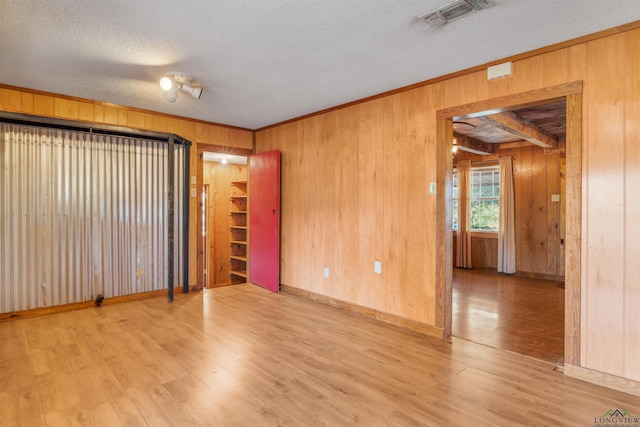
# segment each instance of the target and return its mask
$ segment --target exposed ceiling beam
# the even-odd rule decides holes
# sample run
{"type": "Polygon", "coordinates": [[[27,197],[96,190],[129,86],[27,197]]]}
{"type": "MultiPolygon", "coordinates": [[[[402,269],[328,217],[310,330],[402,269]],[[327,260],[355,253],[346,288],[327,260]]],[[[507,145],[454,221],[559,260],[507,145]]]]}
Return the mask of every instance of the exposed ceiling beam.
{"type": "Polygon", "coordinates": [[[543,148],[558,148],[558,138],[554,135],[534,124],[523,119],[513,112],[504,112],[500,113],[479,117],[476,118],[489,124],[520,137],[530,142],[543,148]]]}
{"type": "Polygon", "coordinates": [[[494,153],[498,147],[495,144],[484,142],[468,136],[454,133],[457,140],[457,144],[460,150],[471,152],[477,154],[485,155],[494,153]]]}
{"type": "Polygon", "coordinates": [[[516,142],[512,142],[504,143],[500,144],[500,149],[512,149],[526,147],[531,147],[532,143],[528,141],[520,141],[516,142]]]}

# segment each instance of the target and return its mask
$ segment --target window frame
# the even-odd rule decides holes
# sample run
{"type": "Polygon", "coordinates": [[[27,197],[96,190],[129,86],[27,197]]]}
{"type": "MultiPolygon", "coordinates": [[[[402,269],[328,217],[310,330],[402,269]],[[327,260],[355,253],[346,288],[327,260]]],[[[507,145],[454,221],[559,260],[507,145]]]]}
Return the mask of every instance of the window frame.
{"type": "MultiPolygon", "coordinates": [[[[471,166],[470,173],[469,204],[469,218],[472,223],[472,217],[471,206],[474,200],[477,201],[496,201],[498,209],[497,227],[493,229],[472,228],[471,223],[470,226],[469,232],[475,233],[498,234],[499,232],[499,216],[500,196],[499,191],[500,187],[499,176],[499,165],[495,165],[471,166]],[[492,181],[492,186],[497,195],[494,194],[490,197],[473,197],[473,173],[479,173],[486,172],[491,170],[492,174],[497,174],[497,189],[495,189],[495,185],[496,181],[492,181]]],[[[458,232],[457,215],[458,196],[457,185],[458,180],[457,177],[458,169],[454,167],[452,179],[452,230],[458,232]]]]}

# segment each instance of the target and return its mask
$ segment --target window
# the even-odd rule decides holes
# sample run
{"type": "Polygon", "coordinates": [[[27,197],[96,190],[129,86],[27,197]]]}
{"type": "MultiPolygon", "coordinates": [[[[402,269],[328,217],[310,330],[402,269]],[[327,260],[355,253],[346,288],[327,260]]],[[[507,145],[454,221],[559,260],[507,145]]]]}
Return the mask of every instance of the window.
{"type": "MultiPolygon", "coordinates": [[[[499,171],[499,167],[486,167],[482,168],[475,168],[470,171],[470,186],[469,190],[470,202],[469,210],[470,226],[470,231],[484,231],[497,232],[499,227],[499,212],[500,194],[499,171]]],[[[458,181],[457,173],[454,171],[453,180],[453,229],[458,229],[457,219],[458,207],[458,181]]]]}

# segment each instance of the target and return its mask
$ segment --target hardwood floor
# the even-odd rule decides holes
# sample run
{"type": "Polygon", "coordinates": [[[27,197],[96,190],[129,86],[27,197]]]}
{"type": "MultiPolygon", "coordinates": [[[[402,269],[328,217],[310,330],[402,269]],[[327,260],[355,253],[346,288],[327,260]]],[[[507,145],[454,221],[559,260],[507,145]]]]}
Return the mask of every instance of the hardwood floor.
{"type": "Polygon", "coordinates": [[[564,350],[564,289],[560,282],[501,274],[494,271],[478,269],[468,270],[455,268],[454,273],[453,296],[453,317],[452,332],[454,336],[493,347],[507,350],[554,363],[562,363],[564,350]]]}
{"type": "Polygon", "coordinates": [[[0,426],[148,425],[153,426],[249,426],[278,425],[301,426],[321,425],[342,426],[472,426],[521,425],[592,426],[594,418],[615,407],[640,415],[639,398],[576,380],[553,371],[554,365],[459,339],[448,342],[285,293],[274,294],[252,285],[238,285],[178,296],[172,305],[158,298],[0,323],[0,426]]]}

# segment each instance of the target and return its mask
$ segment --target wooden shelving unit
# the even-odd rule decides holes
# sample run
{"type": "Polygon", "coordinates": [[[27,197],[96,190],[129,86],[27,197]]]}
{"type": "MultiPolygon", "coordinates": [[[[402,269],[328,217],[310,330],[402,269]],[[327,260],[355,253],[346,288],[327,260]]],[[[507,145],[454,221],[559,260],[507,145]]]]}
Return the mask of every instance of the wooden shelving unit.
{"type": "Polygon", "coordinates": [[[247,180],[231,181],[232,190],[230,215],[231,219],[230,231],[231,235],[230,245],[231,249],[230,262],[231,266],[230,275],[230,279],[231,283],[245,283],[247,279],[248,254],[247,249],[248,234],[247,209],[247,180]]]}

